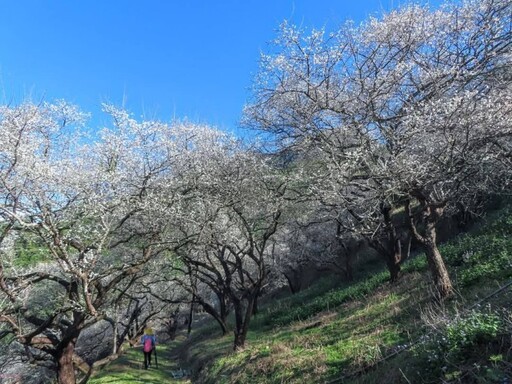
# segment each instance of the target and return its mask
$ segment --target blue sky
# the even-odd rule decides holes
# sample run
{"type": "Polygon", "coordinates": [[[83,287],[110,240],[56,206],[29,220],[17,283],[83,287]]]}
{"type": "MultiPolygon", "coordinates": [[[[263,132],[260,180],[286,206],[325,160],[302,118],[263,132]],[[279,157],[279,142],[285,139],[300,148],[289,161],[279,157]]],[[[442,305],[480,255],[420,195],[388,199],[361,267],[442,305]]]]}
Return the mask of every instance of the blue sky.
{"type": "MultiPolygon", "coordinates": [[[[250,82],[258,68],[259,54],[275,36],[276,27],[285,19],[308,28],[325,26],[330,29],[350,18],[358,23],[371,15],[377,15],[400,5],[399,0],[187,0],[0,0],[0,103],[18,103],[27,97],[35,101],[62,98],[75,103],[94,115],[93,124],[102,124],[98,117],[101,102],[111,102],[117,105],[123,104],[137,116],[169,120],[175,117],[206,123],[235,132],[242,108],[249,95],[250,82]]],[[[431,0],[430,4],[439,4],[437,0],[431,0]]]]}

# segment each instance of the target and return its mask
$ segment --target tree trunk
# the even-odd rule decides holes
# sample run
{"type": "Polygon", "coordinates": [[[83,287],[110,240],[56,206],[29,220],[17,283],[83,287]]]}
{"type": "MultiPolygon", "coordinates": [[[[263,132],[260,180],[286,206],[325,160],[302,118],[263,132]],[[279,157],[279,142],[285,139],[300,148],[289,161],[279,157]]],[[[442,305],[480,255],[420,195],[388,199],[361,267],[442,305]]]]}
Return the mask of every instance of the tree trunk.
{"type": "Polygon", "coordinates": [[[399,261],[401,257],[401,250],[396,251],[396,248],[394,248],[393,252],[388,252],[386,259],[386,263],[390,274],[390,283],[394,283],[398,280],[401,269],[400,263],[399,261]]]}
{"type": "Polygon", "coordinates": [[[407,202],[405,208],[409,219],[411,231],[415,238],[425,247],[428,264],[435,288],[435,298],[439,300],[445,299],[453,294],[453,287],[445,264],[441,254],[437,246],[437,240],[436,225],[443,213],[444,205],[429,203],[426,200],[418,199],[422,207],[422,215],[425,226],[425,235],[423,236],[419,233],[414,222],[414,219],[410,209],[410,201],[407,202]]]}
{"type": "Polygon", "coordinates": [[[380,256],[384,258],[388,271],[390,275],[390,282],[394,283],[398,280],[401,269],[400,262],[402,256],[401,249],[401,245],[400,241],[392,243],[392,247],[387,246],[382,244],[380,241],[372,239],[368,239],[368,243],[370,247],[377,251],[380,256]]]}
{"type": "Polygon", "coordinates": [[[397,235],[396,228],[392,220],[391,213],[392,206],[384,201],[381,205],[381,213],[383,214],[385,226],[387,234],[389,246],[386,250],[386,261],[388,269],[390,273],[390,281],[393,283],[397,281],[401,270],[402,252],[401,241],[397,235]]]}
{"type": "Polygon", "coordinates": [[[252,292],[247,299],[247,306],[244,311],[241,301],[239,301],[235,304],[235,314],[234,347],[234,351],[240,351],[245,347],[245,343],[249,327],[250,320],[252,314],[256,295],[252,292]]]}
{"type": "Polygon", "coordinates": [[[336,238],[340,248],[339,253],[338,251],[338,256],[342,263],[341,268],[344,274],[347,281],[349,282],[353,281],[353,271],[352,262],[353,257],[352,253],[344,243],[342,236],[342,227],[340,222],[337,222],[336,234],[336,238]]]}
{"type": "Polygon", "coordinates": [[[245,345],[245,341],[246,335],[243,334],[243,332],[235,330],[234,335],[235,336],[234,341],[234,351],[242,351],[245,345]]]}
{"type": "Polygon", "coordinates": [[[441,299],[447,298],[453,294],[453,287],[445,264],[436,242],[436,231],[434,223],[427,223],[427,229],[426,240],[424,244],[426,250],[426,254],[429,267],[434,283],[436,292],[435,293],[436,298],[441,299]]]}
{"type": "Polygon", "coordinates": [[[242,304],[240,300],[236,299],[233,301],[235,318],[234,341],[234,351],[238,351],[244,348],[245,342],[245,338],[243,334],[243,326],[244,320],[242,304]]]}
{"type": "Polygon", "coordinates": [[[227,333],[227,319],[229,312],[228,296],[221,290],[215,292],[218,298],[220,311],[219,312],[219,320],[222,322],[221,327],[223,331],[223,335],[227,333]]]}
{"type": "Polygon", "coordinates": [[[169,319],[166,323],[167,327],[166,326],[166,331],[169,336],[170,340],[174,340],[175,339],[179,324],[179,306],[169,315],[169,319]]]}
{"type": "Polygon", "coordinates": [[[75,384],[76,380],[73,362],[73,358],[75,345],[75,340],[69,342],[62,352],[58,359],[58,384],[75,384]]]}
{"type": "Polygon", "coordinates": [[[188,322],[187,331],[187,335],[190,336],[192,329],[193,316],[194,308],[194,301],[196,300],[196,296],[194,295],[193,294],[192,299],[190,305],[189,311],[188,322]]]}
{"type": "Polygon", "coordinates": [[[221,328],[223,336],[224,335],[228,332],[227,321],[226,323],[226,318],[222,316],[222,313],[219,313],[214,307],[207,303],[203,301],[199,301],[199,304],[203,307],[204,311],[211,315],[217,322],[221,328]]]}
{"type": "Polygon", "coordinates": [[[114,311],[115,313],[114,318],[115,320],[113,328],[113,347],[112,354],[116,354],[118,349],[118,305],[116,302],[114,311]]]}
{"type": "Polygon", "coordinates": [[[252,315],[254,316],[258,315],[259,310],[258,303],[258,299],[260,295],[259,294],[259,290],[258,293],[255,294],[253,306],[252,315]]]}
{"type": "Polygon", "coordinates": [[[285,277],[288,283],[288,285],[292,294],[292,295],[298,293],[301,289],[301,283],[302,283],[300,279],[299,274],[295,269],[292,269],[290,273],[282,272],[285,277]]]}

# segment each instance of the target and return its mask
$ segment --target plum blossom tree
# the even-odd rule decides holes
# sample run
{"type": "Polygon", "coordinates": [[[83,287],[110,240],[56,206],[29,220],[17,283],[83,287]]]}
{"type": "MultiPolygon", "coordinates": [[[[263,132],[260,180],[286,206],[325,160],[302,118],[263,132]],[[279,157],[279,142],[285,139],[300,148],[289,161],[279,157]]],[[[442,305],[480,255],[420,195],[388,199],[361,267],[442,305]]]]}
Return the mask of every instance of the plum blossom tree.
{"type": "Polygon", "coordinates": [[[278,51],[263,56],[260,74],[256,80],[254,99],[245,111],[247,125],[273,134],[282,145],[308,151],[313,148],[327,159],[328,176],[337,181],[327,192],[358,226],[387,229],[391,258],[400,261],[400,248],[392,221],[385,217],[401,206],[410,207],[411,200],[419,205],[425,233],[421,234],[413,224],[410,228],[417,240],[424,245],[434,283],[439,297],[450,296],[452,284],[437,246],[435,227],[444,212],[456,203],[469,204],[477,192],[488,193],[499,184],[493,175],[507,175],[505,166],[510,159],[510,87],[511,29],[510,18],[512,5],[509,0],[470,1],[459,4],[447,4],[435,11],[416,5],[411,5],[355,27],[349,23],[326,37],[324,31],[315,31],[306,36],[295,28],[285,24],[277,41],[278,51]]]}
{"type": "Polygon", "coordinates": [[[511,36],[510,19],[512,4],[508,1],[489,1],[482,2],[468,1],[459,6],[448,5],[435,12],[419,7],[413,7],[388,15],[381,21],[373,20],[361,34],[362,58],[357,66],[359,95],[358,102],[366,101],[367,123],[370,129],[364,146],[370,150],[360,158],[374,180],[378,180],[382,186],[379,190],[403,203],[411,219],[411,230],[414,236],[425,248],[428,262],[438,296],[442,298],[451,295],[452,285],[442,257],[437,247],[436,225],[446,212],[452,212],[456,206],[463,206],[470,209],[476,198],[497,191],[496,175],[505,175],[503,164],[509,155],[502,150],[510,144],[511,132],[508,122],[511,116],[510,81],[502,74],[510,62],[511,36]],[[412,217],[410,206],[412,199],[419,204],[424,233],[420,234],[412,217]],[[420,23],[429,16],[430,23],[420,23]],[[362,79],[361,74],[370,74],[368,78],[362,79]]]}
{"type": "Polygon", "coordinates": [[[182,212],[174,216],[175,224],[184,235],[184,242],[174,248],[183,264],[184,276],[191,274],[196,281],[204,286],[208,286],[217,299],[218,315],[213,312],[210,305],[204,305],[206,300],[194,292],[195,296],[207,311],[213,315],[225,331],[225,317],[228,305],[232,305],[235,317],[234,342],[234,350],[243,348],[258,296],[267,281],[271,240],[281,224],[281,215],[286,204],[287,178],[272,167],[266,158],[241,146],[233,140],[224,140],[219,144],[210,144],[203,153],[199,149],[187,163],[192,165],[186,178],[194,182],[194,194],[181,206],[182,212]]]}
{"type": "Polygon", "coordinates": [[[103,319],[112,320],[112,309],[146,275],[149,263],[169,248],[160,241],[168,223],[155,214],[155,199],[164,189],[168,196],[165,209],[170,210],[176,201],[172,196],[180,196],[187,192],[176,182],[179,170],[183,165],[181,154],[184,148],[193,146],[196,128],[186,124],[169,125],[153,121],[137,122],[126,112],[107,105],[105,109],[113,118],[113,129],[101,131],[100,141],[82,140],[77,129],[84,116],[75,107],[60,103],[35,105],[28,103],[15,107],[2,107],[0,115],[2,149],[0,162],[2,241],[13,232],[36,239],[46,253],[43,261],[26,268],[17,268],[16,257],[2,257],[0,268],[1,321],[2,337],[10,337],[25,347],[32,360],[48,359],[54,363],[60,383],[73,383],[77,380],[74,367],[76,342],[82,331],[103,319]],[[52,299],[43,305],[41,295],[50,291],[52,299]]]}

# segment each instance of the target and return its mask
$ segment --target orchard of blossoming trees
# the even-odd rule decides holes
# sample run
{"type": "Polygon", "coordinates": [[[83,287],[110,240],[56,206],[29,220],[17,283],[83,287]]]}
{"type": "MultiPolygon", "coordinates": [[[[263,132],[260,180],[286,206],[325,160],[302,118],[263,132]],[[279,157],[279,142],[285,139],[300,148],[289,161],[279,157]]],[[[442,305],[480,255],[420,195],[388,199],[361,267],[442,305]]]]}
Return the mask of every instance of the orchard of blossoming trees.
{"type": "Polygon", "coordinates": [[[436,225],[443,215],[455,208],[470,209],[483,196],[507,186],[510,174],[512,97],[511,86],[512,4],[506,0],[465,1],[462,5],[448,4],[435,11],[413,5],[386,15],[381,20],[371,19],[357,28],[349,23],[327,36],[323,31],[315,31],[308,35],[293,26],[283,25],[273,52],[262,57],[262,68],[256,80],[253,101],[245,109],[246,124],[269,133],[281,148],[323,159],[319,164],[311,192],[319,196],[320,208],[344,229],[364,236],[386,257],[392,279],[396,279],[401,258],[401,243],[388,214],[403,206],[409,214],[412,234],[425,248],[434,283],[441,298],[452,294],[452,285],[436,242],[436,225]],[[421,222],[422,234],[415,224],[421,222]]]}
{"type": "Polygon", "coordinates": [[[328,34],[323,31],[306,32],[285,23],[270,53],[262,55],[260,71],[255,80],[253,96],[244,112],[243,125],[265,132],[263,144],[249,145],[209,126],[181,122],[135,121],[128,112],[106,104],[104,111],[112,118],[110,127],[94,133],[87,128],[87,115],[65,101],[0,106],[0,343],[22,346],[17,352],[30,361],[56,370],[59,383],[84,382],[103,360],[88,364],[75,351],[81,333],[103,321],[115,329],[111,360],[130,336],[138,336],[144,323],[152,318],[169,318],[178,305],[199,306],[215,318],[224,333],[228,332],[227,315],[234,312],[234,349],[242,349],[260,293],[286,278],[292,284],[291,272],[304,262],[342,256],[340,268],[347,279],[351,278],[350,248],[364,240],[385,258],[392,281],[399,279],[400,263],[411,237],[424,246],[438,300],[452,295],[453,287],[435,238],[437,225],[443,216],[474,209],[486,197],[510,187],[512,148],[512,35],[512,3],[508,0],[484,0],[444,6],[435,11],[412,5],[356,26],[349,23],[328,34]],[[406,212],[408,231],[398,231],[392,215],[398,211],[406,212]]]}

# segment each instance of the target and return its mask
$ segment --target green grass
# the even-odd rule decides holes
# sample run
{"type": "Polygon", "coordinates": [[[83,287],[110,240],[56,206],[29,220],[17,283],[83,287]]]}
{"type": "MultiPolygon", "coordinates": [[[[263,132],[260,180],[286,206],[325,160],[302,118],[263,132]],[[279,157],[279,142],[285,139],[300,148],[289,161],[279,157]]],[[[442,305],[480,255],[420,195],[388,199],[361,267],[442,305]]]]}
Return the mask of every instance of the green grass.
{"type": "Polygon", "coordinates": [[[143,369],[142,365],[143,359],[143,353],[140,347],[130,348],[120,358],[103,369],[94,376],[88,383],[95,384],[123,384],[146,383],[179,383],[183,384],[190,383],[190,379],[173,379],[171,372],[179,370],[180,366],[172,350],[172,344],[170,345],[159,345],[157,350],[158,364],[158,369],[153,358],[152,363],[152,367],[147,370],[143,369]]]}
{"type": "MultiPolygon", "coordinates": [[[[440,306],[433,303],[428,289],[431,285],[424,254],[413,257],[403,266],[403,273],[398,284],[389,285],[387,271],[383,270],[360,277],[350,285],[328,277],[304,292],[261,305],[260,315],[253,319],[245,350],[237,353],[232,352],[232,333],[222,337],[213,323],[193,331],[192,337],[169,348],[169,355],[176,346],[197,376],[194,382],[218,384],[247,383],[367,383],[503,383],[504,377],[512,376],[511,346],[510,341],[512,318],[510,307],[512,296],[510,289],[479,306],[467,309],[512,278],[512,210],[510,206],[489,216],[488,220],[470,233],[460,235],[440,247],[455,285],[457,296],[440,306]]],[[[93,381],[93,383],[129,383],[146,378],[128,372],[130,364],[119,361],[95,380],[108,380],[118,373],[116,381],[93,381]],[[112,370],[120,364],[125,367],[116,373],[112,370]]],[[[154,376],[142,382],[173,382],[150,371],[154,376]]]]}

